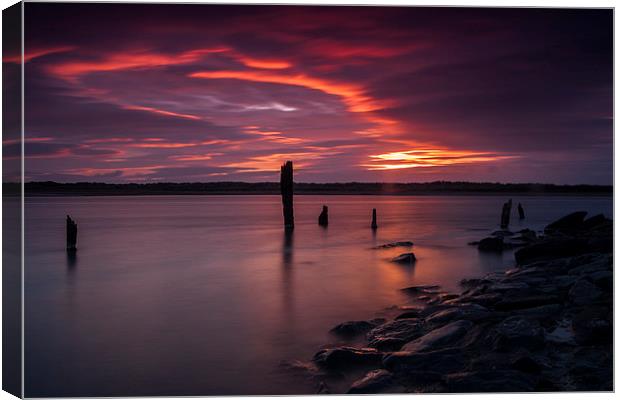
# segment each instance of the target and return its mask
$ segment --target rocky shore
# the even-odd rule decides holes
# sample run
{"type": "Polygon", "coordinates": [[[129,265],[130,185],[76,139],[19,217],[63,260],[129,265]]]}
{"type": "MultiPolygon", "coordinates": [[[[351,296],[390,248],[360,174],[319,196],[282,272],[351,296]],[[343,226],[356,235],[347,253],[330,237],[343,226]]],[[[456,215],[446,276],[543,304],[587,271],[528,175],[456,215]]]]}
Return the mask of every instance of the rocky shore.
{"type": "Polygon", "coordinates": [[[436,286],[416,286],[402,289],[408,294],[425,303],[420,307],[401,307],[401,313],[391,320],[346,321],[331,330],[347,344],[322,349],[315,354],[310,369],[317,385],[317,393],[489,392],[572,391],[613,391],[612,363],[613,359],[613,222],[601,215],[586,219],[586,212],[576,212],[548,225],[543,232],[523,231],[519,235],[506,231],[478,242],[480,251],[500,251],[507,247],[520,247],[515,253],[516,267],[504,272],[462,281],[462,293],[446,293],[436,286]]]}

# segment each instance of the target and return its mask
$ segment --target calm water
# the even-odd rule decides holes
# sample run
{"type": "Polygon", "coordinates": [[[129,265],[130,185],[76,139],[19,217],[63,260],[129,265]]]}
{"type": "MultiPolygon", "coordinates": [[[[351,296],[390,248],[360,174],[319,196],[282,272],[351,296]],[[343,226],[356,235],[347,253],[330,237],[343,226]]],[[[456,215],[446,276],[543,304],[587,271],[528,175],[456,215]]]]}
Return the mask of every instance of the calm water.
{"type": "MultiPolygon", "coordinates": [[[[278,196],[156,196],[150,197],[87,197],[29,198],[26,202],[26,396],[181,395],[314,393],[315,388],[278,365],[284,360],[307,360],[323,345],[337,341],[327,331],[344,320],[373,318],[389,312],[385,308],[409,301],[398,289],[415,284],[440,284],[447,290],[457,290],[458,281],[511,266],[513,254],[485,255],[465,244],[497,229],[503,197],[487,196],[428,196],[410,197],[368,196],[296,196],[296,231],[288,238],[281,227],[281,204],[278,196]],[[414,268],[391,264],[388,259],[407,249],[372,250],[372,246],[396,240],[412,240],[418,261],[414,268]],[[65,251],[65,214],[70,214],[79,224],[77,257],[69,259],[65,251]],[[322,230],[316,222],[322,203],[329,206],[330,228],[322,230]],[[372,206],[378,209],[379,230],[374,234],[369,228],[372,206]]],[[[579,209],[612,216],[612,197],[513,197],[514,203],[523,202],[528,219],[510,226],[514,230],[524,227],[539,229],[555,218],[579,209]]]]}

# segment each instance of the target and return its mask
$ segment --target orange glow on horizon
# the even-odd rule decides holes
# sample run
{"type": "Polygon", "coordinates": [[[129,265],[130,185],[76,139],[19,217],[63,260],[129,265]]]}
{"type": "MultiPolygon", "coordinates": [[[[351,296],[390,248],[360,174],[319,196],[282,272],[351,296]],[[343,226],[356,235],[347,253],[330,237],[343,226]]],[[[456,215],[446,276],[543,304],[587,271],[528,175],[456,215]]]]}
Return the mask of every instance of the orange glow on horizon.
{"type": "Polygon", "coordinates": [[[446,149],[418,149],[409,151],[393,152],[376,155],[370,155],[371,160],[371,164],[364,164],[360,165],[371,171],[382,170],[392,170],[414,168],[423,168],[464,164],[470,164],[491,162],[517,158],[520,156],[506,155],[499,155],[495,153],[487,152],[482,152],[462,151],[446,149]]]}

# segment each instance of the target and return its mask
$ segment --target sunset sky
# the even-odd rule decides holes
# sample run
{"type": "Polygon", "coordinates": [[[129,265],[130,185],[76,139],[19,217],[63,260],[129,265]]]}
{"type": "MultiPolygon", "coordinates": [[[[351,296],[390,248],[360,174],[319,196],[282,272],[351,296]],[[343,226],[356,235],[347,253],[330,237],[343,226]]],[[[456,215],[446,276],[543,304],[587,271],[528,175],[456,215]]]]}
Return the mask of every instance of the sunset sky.
{"type": "MultiPolygon", "coordinates": [[[[76,4],[25,3],[25,88],[26,180],[127,182],[164,181],[272,181],[278,179],[279,165],[289,159],[296,163],[296,180],[307,182],[361,181],[407,182],[441,180],[612,184],[613,149],[612,10],[477,9],[419,8],[76,4]]],[[[19,144],[5,141],[5,156],[16,154],[19,144]]],[[[4,54],[4,65],[19,63],[19,54],[4,54]]]]}

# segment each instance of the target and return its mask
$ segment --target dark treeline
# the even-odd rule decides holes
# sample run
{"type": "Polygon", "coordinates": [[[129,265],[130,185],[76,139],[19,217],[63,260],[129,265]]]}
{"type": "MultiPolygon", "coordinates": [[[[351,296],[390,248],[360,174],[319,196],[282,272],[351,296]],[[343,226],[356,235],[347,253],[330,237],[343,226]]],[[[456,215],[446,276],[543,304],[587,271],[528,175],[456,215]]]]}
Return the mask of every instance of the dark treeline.
{"type": "MultiPolygon", "coordinates": [[[[359,182],[339,183],[294,183],[295,194],[352,194],[385,195],[440,194],[474,193],[479,194],[508,193],[531,194],[591,194],[612,195],[613,186],[595,185],[573,185],[493,183],[457,182],[436,181],[425,183],[363,183],[359,182]]],[[[120,184],[87,182],[69,183],[49,182],[28,182],[25,186],[26,195],[153,195],[180,194],[280,194],[280,182],[261,182],[257,183],[237,182],[171,183],[126,183],[120,184]]],[[[3,183],[4,194],[17,194],[21,190],[18,183],[3,183]]]]}

